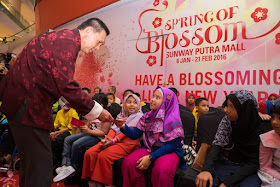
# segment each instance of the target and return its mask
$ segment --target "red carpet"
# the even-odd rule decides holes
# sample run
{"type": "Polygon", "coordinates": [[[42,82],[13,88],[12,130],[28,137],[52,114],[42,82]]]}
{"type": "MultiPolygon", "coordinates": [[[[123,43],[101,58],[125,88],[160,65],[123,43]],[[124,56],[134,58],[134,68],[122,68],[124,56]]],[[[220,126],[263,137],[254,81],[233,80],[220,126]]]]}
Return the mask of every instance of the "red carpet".
{"type": "MultiPolygon", "coordinates": [[[[19,174],[15,172],[13,176],[10,178],[6,176],[7,175],[1,173],[0,176],[0,187],[19,187],[19,174]]],[[[52,183],[52,187],[58,187],[56,186],[63,187],[65,186],[63,182],[63,181],[56,183],[52,183]]],[[[72,185],[70,186],[66,186],[69,187],[78,187],[78,185],[72,185]]]]}

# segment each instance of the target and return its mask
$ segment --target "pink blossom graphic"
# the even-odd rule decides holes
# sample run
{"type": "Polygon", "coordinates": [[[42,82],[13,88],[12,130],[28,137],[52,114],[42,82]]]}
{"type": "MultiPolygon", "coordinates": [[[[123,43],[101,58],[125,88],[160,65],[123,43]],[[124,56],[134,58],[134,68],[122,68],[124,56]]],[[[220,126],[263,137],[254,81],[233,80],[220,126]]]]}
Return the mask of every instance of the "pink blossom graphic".
{"type": "Polygon", "coordinates": [[[168,6],[168,1],[164,0],[162,3],[163,5],[168,6]]]}
{"type": "Polygon", "coordinates": [[[159,0],[155,0],[153,4],[155,7],[159,5],[159,0]]]}
{"type": "Polygon", "coordinates": [[[261,20],[265,20],[267,17],[268,10],[267,8],[263,8],[257,7],[259,8],[256,8],[254,12],[251,14],[251,18],[253,18],[255,22],[260,22],[261,20]]]}
{"type": "Polygon", "coordinates": [[[171,100],[171,95],[169,93],[166,97],[167,100],[171,100]]]}
{"type": "Polygon", "coordinates": [[[149,56],[147,60],[148,61],[146,61],[149,66],[152,66],[156,64],[156,56],[149,56]]]}
{"type": "Polygon", "coordinates": [[[277,45],[280,45],[280,33],[277,33],[275,36],[276,39],[275,42],[277,45]]]}
{"type": "Polygon", "coordinates": [[[152,23],[154,27],[155,28],[160,27],[162,23],[160,22],[162,22],[162,18],[156,17],[152,23]]]}

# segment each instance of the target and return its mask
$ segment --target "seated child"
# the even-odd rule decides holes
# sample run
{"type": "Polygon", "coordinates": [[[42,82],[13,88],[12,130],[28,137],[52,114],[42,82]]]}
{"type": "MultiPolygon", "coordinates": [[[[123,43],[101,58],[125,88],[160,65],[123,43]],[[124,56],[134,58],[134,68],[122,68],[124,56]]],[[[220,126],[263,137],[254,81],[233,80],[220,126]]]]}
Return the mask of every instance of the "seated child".
{"type": "Polygon", "coordinates": [[[195,97],[196,99],[195,94],[191,93],[189,93],[187,97],[186,103],[186,107],[190,109],[192,112],[195,107],[195,97]]]}
{"type": "Polygon", "coordinates": [[[126,96],[130,94],[134,94],[134,91],[130,89],[128,89],[124,91],[123,94],[123,98],[122,99],[124,100],[126,96]]]}
{"type": "Polygon", "coordinates": [[[259,159],[260,165],[260,169],[258,173],[258,175],[262,181],[262,187],[275,187],[280,186],[280,102],[277,102],[272,106],[271,111],[272,118],[271,121],[272,126],[274,130],[272,130],[264,134],[260,135],[260,155],[259,159]]]}
{"type": "Polygon", "coordinates": [[[219,187],[231,186],[250,187],[255,187],[260,185],[260,181],[257,175],[258,165],[259,129],[261,126],[262,121],[258,114],[258,104],[254,96],[249,91],[243,90],[242,90],[231,93],[226,98],[225,105],[226,116],[221,121],[203,167],[203,171],[196,177],[196,185],[205,187],[208,182],[210,186],[219,187]]]}
{"type": "MultiPolygon", "coordinates": [[[[61,162],[62,167],[57,168],[56,171],[58,175],[52,181],[57,182],[66,178],[79,169],[81,166],[83,159],[84,150],[97,144],[109,132],[110,128],[110,122],[106,122],[102,123],[97,119],[92,122],[90,126],[85,125],[80,128],[82,133],[72,135],[65,138],[64,142],[64,146],[62,154],[62,164],[61,162]]],[[[93,99],[97,102],[105,109],[106,109],[108,102],[106,95],[103,93],[93,95],[93,99]]]]}
{"type": "MultiPolygon", "coordinates": [[[[114,161],[123,158],[140,146],[139,139],[135,140],[132,140],[124,135],[116,125],[113,125],[107,136],[103,139],[98,144],[87,150],[84,156],[83,168],[82,175],[82,179],[89,179],[93,180],[92,185],[103,186],[103,184],[108,185],[112,185],[113,181],[112,165],[114,161]]],[[[133,94],[128,94],[124,100],[124,104],[122,108],[122,112],[116,118],[126,120],[126,124],[130,127],[135,127],[137,123],[143,114],[141,111],[140,102],[139,98],[133,94]]]]}
{"type": "Polygon", "coordinates": [[[55,167],[59,166],[61,162],[62,156],[61,158],[61,154],[63,150],[63,146],[64,140],[68,135],[72,134],[72,129],[71,122],[72,118],[80,119],[79,118],[77,112],[72,108],[71,107],[67,100],[63,97],[61,97],[59,102],[60,104],[62,109],[57,112],[56,118],[54,122],[54,126],[56,130],[56,131],[50,133],[51,143],[53,158],[53,163],[55,167]]]}
{"type": "Polygon", "coordinates": [[[136,139],[142,136],[145,147],[136,150],[125,158],[122,165],[123,183],[123,187],[141,187],[145,186],[145,180],[143,171],[147,169],[153,161],[153,167],[151,180],[154,187],[167,187],[174,186],[174,175],[179,165],[183,168],[186,168],[186,164],[184,159],[181,141],[184,137],[184,132],[181,121],[180,116],[177,98],[175,94],[170,89],[163,87],[157,87],[150,102],[150,107],[151,111],[144,114],[143,116],[137,124],[136,128],[132,129],[122,122],[117,123],[123,133],[132,139],[136,139]]]}
{"type": "Polygon", "coordinates": [[[273,102],[279,98],[278,94],[274,93],[273,93],[269,95],[268,100],[269,101],[273,103],[273,102]]]}
{"type": "Polygon", "coordinates": [[[102,91],[101,88],[97,87],[95,87],[94,90],[94,94],[98,94],[103,92],[102,91]]]}
{"type": "Polygon", "coordinates": [[[114,103],[115,103],[115,98],[114,94],[110,93],[107,93],[108,105],[109,106],[114,103]]]}
{"type": "MultiPolygon", "coordinates": [[[[127,95],[131,94],[135,94],[133,90],[129,89],[128,89],[123,92],[123,96],[122,100],[124,101],[124,99],[127,95]]],[[[121,103],[120,105],[122,108],[123,104],[123,103],[121,103]]]]}
{"type": "Polygon", "coordinates": [[[209,112],[209,103],[208,99],[204,98],[205,97],[201,97],[195,100],[195,111],[194,109],[193,114],[195,118],[195,124],[194,135],[196,138],[197,134],[197,124],[200,116],[209,112]]]}
{"type": "Polygon", "coordinates": [[[92,94],[91,93],[91,90],[88,88],[87,87],[83,87],[82,90],[88,95],[92,94]]]}

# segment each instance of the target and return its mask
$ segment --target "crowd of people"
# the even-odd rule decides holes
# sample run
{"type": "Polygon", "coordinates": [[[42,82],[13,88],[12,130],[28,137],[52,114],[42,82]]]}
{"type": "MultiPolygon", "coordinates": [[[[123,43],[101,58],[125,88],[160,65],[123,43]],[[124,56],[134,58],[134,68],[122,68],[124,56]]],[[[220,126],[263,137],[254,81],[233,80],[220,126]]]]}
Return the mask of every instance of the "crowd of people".
{"type": "Polygon", "coordinates": [[[169,88],[165,85],[156,87],[150,102],[142,102],[140,94],[131,89],[124,90],[122,98],[116,96],[116,87],[112,85],[104,92],[100,87],[96,87],[93,92],[88,88],[82,88],[73,80],[74,64],[79,50],[88,53],[99,49],[105,42],[106,37],[110,32],[106,25],[100,20],[96,18],[91,18],[80,25],[77,29],[58,31],[41,35],[31,41],[19,56],[14,66],[8,73],[5,67],[0,66],[1,72],[5,72],[5,77],[0,81],[1,119],[1,131],[8,129],[9,134],[0,145],[0,150],[4,155],[0,160],[1,164],[9,164],[13,148],[17,146],[21,160],[20,171],[20,186],[51,186],[51,181],[56,182],[64,180],[65,185],[76,184],[83,186],[110,186],[115,185],[113,167],[115,162],[121,160],[121,173],[122,186],[127,187],[150,186],[158,187],[183,186],[193,186],[204,187],[208,186],[223,187],[239,186],[243,187],[268,186],[280,186],[280,103],[279,94],[271,94],[266,101],[258,101],[249,91],[239,90],[227,95],[222,106],[218,107],[210,107],[207,98],[199,97],[191,93],[186,98],[184,106],[178,103],[178,92],[176,88],[169,88]],[[37,51],[42,51],[33,55],[31,60],[29,55],[37,51]],[[47,109],[54,111],[47,113],[47,109]],[[181,175],[177,179],[174,175],[181,175]],[[44,54],[48,49],[48,55],[44,54]]]}
{"type": "MultiPolygon", "coordinates": [[[[188,135],[192,141],[183,141],[197,153],[199,151],[196,146],[199,119],[214,110],[226,111],[225,115],[220,121],[213,140],[201,171],[194,180],[197,186],[207,186],[207,182],[210,186],[260,186],[262,181],[263,186],[274,185],[279,185],[279,164],[277,164],[277,148],[279,148],[280,106],[279,95],[271,94],[265,102],[271,102],[270,114],[261,113],[259,107],[263,101],[257,102],[254,96],[246,90],[237,91],[227,96],[223,106],[215,108],[209,106],[208,99],[190,94],[186,99],[186,105],[179,105],[176,96],[178,92],[176,88],[157,87],[150,102],[146,103],[142,102],[139,94],[131,89],[124,90],[121,102],[115,95],[116,87],[110,86],[106,94],[102,93],[100,88],[96,87],[92,99],[98,102],[111,113],[116,120],[112,123],[96,120],[89,122],[80,128],[81,132],[70,135],[73,127],[69,128],[71,117],[77,118],[78,114],[68,117],[68,133],[58,154],[62,155],[61,164],[54,164],[56,171],[53,181],[57,182],[63,180],[66,184],[85,183],[94,186],[113,185],[113,171],[112,166],[116,160],[124,158],[122,165],[123,186],[145,186],[145,177],[143,172],[152,166],[151,179],[152,186],[174,186],[174,175],[177,169],[181,168],[187,174],[186,166],[191,167],[184,157],[182,141],[188,135]],[[193,124],[182,124],[184,113],[191,114],[194,119],[193,124]],[[193,131],[186,132],[186,128],[193,128],[193,131]],[[263,122],[271,117],[271,126],[269,121],[263,122]],[[75,175],[69,178],[74,173],[75,175]]],[[[89,88],[82,88],[88,94],[92,93],[89,88]]],[[[62,112],[66,108],[60,104],[62,112]]],[[[179,186],[184,186],[178,181],[179,186]]],[[[59,118],[57,114],[55,121],[59,118]]],[[[56,132],[61,132],[58,128],[56,132]]]]}
{"type": "MultiPolygon", "coordinates": [[[[177,94],[177,88],[157,87],[150,102],[146,103],[141,102],[140,94],[130,89],[124,90],[122,99],[115,97],[116,87],[110,86],[105,95],[98,86],[94,90],[92,100],[99,103],[103,108],[109,111],[115,120],[113,122],[96,120],[89,121],[75,111],[63,96],[53,106],[55,131],[50,132],[51,146],[52,150],[54,182],[64,180],[65,185],[78,183],[93,186],[113,185],[113,171],[112,166],[116,160],[124,158],[122,165],[123,186],[145,186],[145,174],[140,172],[152,167],[151,182],[154,186],[174,186],[174,175],[179,167],[187,174],[186,168],[192,166],[186,161],[182,146],[182,139],[184,144],[189,146],[198,154],[196,142],[198,135],[198,126],[200,119],[215,110],[226,111],[225,115],[220,121],[208,153],[201,171],[194,180],[197,186],[237,186],[260,186],[262,181],[263,186],[269,186],[269,184],[279,185],[279,168],[278,157],[280,126],[280,100],[278,94],[271,94],[266,101],[257,102],[254,96],[246,90],[237,91],[227,96],[223,106],[215,108],[209,106],[208,98],[196,97],[193,93],[187,97],[185,106],[178,103],[177,94]],[[183,124],[184,113],[193,115],[193,124],[183,124]],[[82,126],[78,127],[71,123],[73,118],[86,122],[82,126]],[[270,107],[269,113],[260,112],[263,102],[268,103],[265,107],[270,107]],[[186,141],[185,136],[191,137],[191,141],[186,141]],[[187,132],[187,128],[194,128],[187,132]],[[270,118],[270,121],[262,122],[270,118]],[[269,131],[272,126],[274,130],[269,131]]],[[[5,145],[12,145],[0,160],[4,164],[8,164],[14,144],[13,138],[7,138],[5,145]]],[[[87,88],[81,88],[87,95],[91,95],[91,90],[87,88]]],[[[2,123],[6,117],[2,116],[2,123]]],[[[8,120],[5,124],[8,126],[8,120]]]]}

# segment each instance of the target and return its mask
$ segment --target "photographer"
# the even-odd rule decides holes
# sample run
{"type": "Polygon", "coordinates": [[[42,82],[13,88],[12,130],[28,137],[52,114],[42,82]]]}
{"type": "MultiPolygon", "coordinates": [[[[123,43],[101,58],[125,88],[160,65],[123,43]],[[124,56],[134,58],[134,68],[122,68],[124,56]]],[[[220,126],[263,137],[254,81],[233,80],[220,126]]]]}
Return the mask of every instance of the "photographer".
{"type": "Polygon", "coordinates": [[[0,82],[2,80],[4,76],[8,73],[8,70],[5,63],[5,60],[1,60],[0,63],[0,82]]]}

